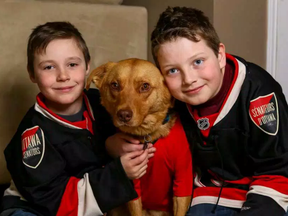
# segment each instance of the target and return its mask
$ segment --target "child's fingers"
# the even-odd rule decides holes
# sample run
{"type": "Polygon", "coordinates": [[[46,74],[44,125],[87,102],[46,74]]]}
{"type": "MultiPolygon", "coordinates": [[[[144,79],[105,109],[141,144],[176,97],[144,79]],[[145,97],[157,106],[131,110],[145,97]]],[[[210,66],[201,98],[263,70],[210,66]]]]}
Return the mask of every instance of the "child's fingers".
{"type": "Polygon", "coordinates": [[[140,178],[141,175],[142,177],[142,172],[143,174],[144,170],[145,172],[148,166],[147,163],[148,165],[148,158],[146,158],[142,163],[138,165],[133,168],[134,172],[135,179],[136,178],[140,178]]]}
{"type": "Polygon", "coordinates": [[[123,146],[123,148],[124,152],[128,152],[139,151],[143,150],[143,144],[135,144],[131,143],[130,145],[130,143],[128,144],[123,146]]]}
{"type": "Polygon", "coordinates": [[[146,169],[141,173],[140,174],[136,179],[138,179],[142,177],[146,172],[146,169]]]}
{"type": "Polygon", "coordinates": [[[149,144],[148,147],[148,159],[152,158],[153,157],[155,152],[156,152],[156,148],[152,145],[154,144],[149,144]]]}
{"type": "MultiPolygon", "coordinates": [[[[147,167],[147,164],[149,160],[148,161],[148,157],[146,157],[142,162],[136,165],[134,165],[134,170],[140,170],[144,167],[148,168],[147,167]]],[[[135,159],[137,159],[136,157],[135,159]]]]}
{"type": "Polygon", "coordinates": [[[137,158],[141,156],[141,155],[144,151],[145,150],[141,150],[139,151],[135,151],[129,152],[122,157],[124,157],[129,159],[130,160],[135,160],[135,158],[137,158]]]}
{"type": "Polygon", "coordinates": [[[140,165],[145,162],[145,159],[147,164],[148,156],[148,151],[147,149],[143,152],[141,153],[143,154],[134,157],[134,158],[131,159],[131,164],[132,166],[136,166],[140,165]]]}
{"type": "Polygon", "coordinates": [[[136,175],[137,176],[136,179],[138,179],[142,177],[146,172],[148,165],[147,164],[141,168],[136,175]]]}
{"type": "Polygon", "coordinates": [[[156,148],[152,145],[154,144],[149,144],[147,150],[148,148],[148,153],[152,153],[156,152],[156,148]]]}
{"type": "Polygon", "coordinates": [[[154,158],[154,153],[149,153],[148,155],[148,159],[152,158],[153,156],[154,158]]]}

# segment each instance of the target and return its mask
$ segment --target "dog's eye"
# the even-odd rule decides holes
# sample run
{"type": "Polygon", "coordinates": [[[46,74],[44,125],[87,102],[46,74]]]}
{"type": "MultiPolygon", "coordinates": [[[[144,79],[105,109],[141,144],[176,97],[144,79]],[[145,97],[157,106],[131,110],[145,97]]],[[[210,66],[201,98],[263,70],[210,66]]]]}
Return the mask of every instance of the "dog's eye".
{"type": "Polygon", "coordinates": [[[115,90],[119,90],[119,84],[117,82],[113,82],[110,84],[112,89],[115,90]]]}
{"type": "Polygon", "coordinates": [[[147,83],[143,83],[141,87],[140,88],[140,92],[145,92],[149,91],[150,87],[151,86],[147,83]]]}

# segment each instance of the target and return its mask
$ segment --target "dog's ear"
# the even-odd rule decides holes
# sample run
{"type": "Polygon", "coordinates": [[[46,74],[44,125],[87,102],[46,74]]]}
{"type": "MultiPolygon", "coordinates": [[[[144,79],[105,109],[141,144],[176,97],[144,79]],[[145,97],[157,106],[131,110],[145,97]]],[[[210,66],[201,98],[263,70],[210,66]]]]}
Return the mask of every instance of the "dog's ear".
{"type": "Polygon", "coordinates": [[[90,87],[91,82],[93,82],[98,90],[100,87],[102,82],[101,82],[104,77],[106,73],[107,72],[111,70],[117,63],[113,62],[109,62],[107,63],[102,65],[92,71],[87,79],[86,87],[87,91],[90,87]]]}

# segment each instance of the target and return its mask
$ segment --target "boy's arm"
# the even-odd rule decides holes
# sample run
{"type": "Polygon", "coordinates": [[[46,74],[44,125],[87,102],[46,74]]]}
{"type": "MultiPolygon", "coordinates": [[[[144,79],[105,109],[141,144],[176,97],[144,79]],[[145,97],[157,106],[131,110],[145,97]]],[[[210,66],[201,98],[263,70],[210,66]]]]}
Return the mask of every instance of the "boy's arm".
{"type": "Polygon", "coordinates": [[[287,210],[288,204],[288,106],[280,86],[274,81],[266,77],[266,80],[260,80],[261,85],[259,85],[250,101],[249,113],[250,117],[250,143],[247,149],[254,172],[253,181],[250,186],[250,190],[247,194],[247,199],[238,215],[241,216],[252,216],[256,215],[267,216],[283,216],[287,210]]]}
{"type": "Polygon", "coordinates": [[[104,167],[90,168],[90,171],[85,173],[79,177],[71,177],[65,171],[66,162],[55,148],[50,144],[48,139],[45,138],[45,152],[39,164],[33,164],[33,161],[24,161],[21,146],[21,140],[20,136],[15,136],[5,150],[5,154],[7,165],[16,186],[21,195],[31,204],[35,206],[44,215],[85,215],[93,213],[95,215],[101,215],[105,212],[138,196],[133,189],[133,185],[126,175],[119,158],[112,161],[104,167]]]}

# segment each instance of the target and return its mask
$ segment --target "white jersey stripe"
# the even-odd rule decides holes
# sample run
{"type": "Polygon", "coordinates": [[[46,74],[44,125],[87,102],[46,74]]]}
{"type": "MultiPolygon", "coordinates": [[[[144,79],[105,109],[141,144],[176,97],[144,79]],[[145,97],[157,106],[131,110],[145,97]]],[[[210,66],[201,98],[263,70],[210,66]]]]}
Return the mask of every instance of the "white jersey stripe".
{"type": "Polygon", "coordinates": [[[238,97],[241,90],[242,85],[246,76],[246,68],[244,64],[238,60],[236,59],[238,63],[238,75],[236,79],[235,83],[222,109],[214,123],[214,125],[215,125],[223,119],[228,113],[235,103],[238,97]]]}
{"type": "Polygon", "coordinates": [[[247,194],[247,195],[251,193],[258,194],[264,196],[269,197],[279,204],[284,210],[286,212],[287,212],[288,204],[288,195],[281,193],[273,189],[268,187],[262,186],[252,185],[254,186],[251,186],[249,191],[247,194]]]}
{"type": "Polygon", "coordinates": [[[21,200],[26,201],[27,201],[19,192],[16,187],[13,180],[11,180],[9,188],[6,189],[4,193],[4,196],[15,196],[20,197],[21,200]]]}
{"type": "MultiPolygon", "coordinates": [[[[199,196],[192,199],[191,207],[199,204],[216,204],[218,197],[216,196],[199,196]]],[[[218,205],[232,208],[242,208],[242,206],[244,202],[243,200],[236,200],[224,198],[220,197],[218,205]]]]}
{"type": "Polygon", "coordinates": [[[83,178],[79,181],[77,186],[78,194],[78,216],[102,216],[103,214],[99,207],[99,206],[95,198],[91,187],[89,181],[89,175],[86,173],[83,178]]]}
{"type": "Polygon", "coordinates": [[[44,109],[36,102],[34,107],[36,111],[40,113],[47,118],[58,123],[63,126],[74,129],[83,129],[80,127],[78,127],[71,124],[67,123],[63,121],[62,121],[51,114],[46,110],[44,109]]]}

